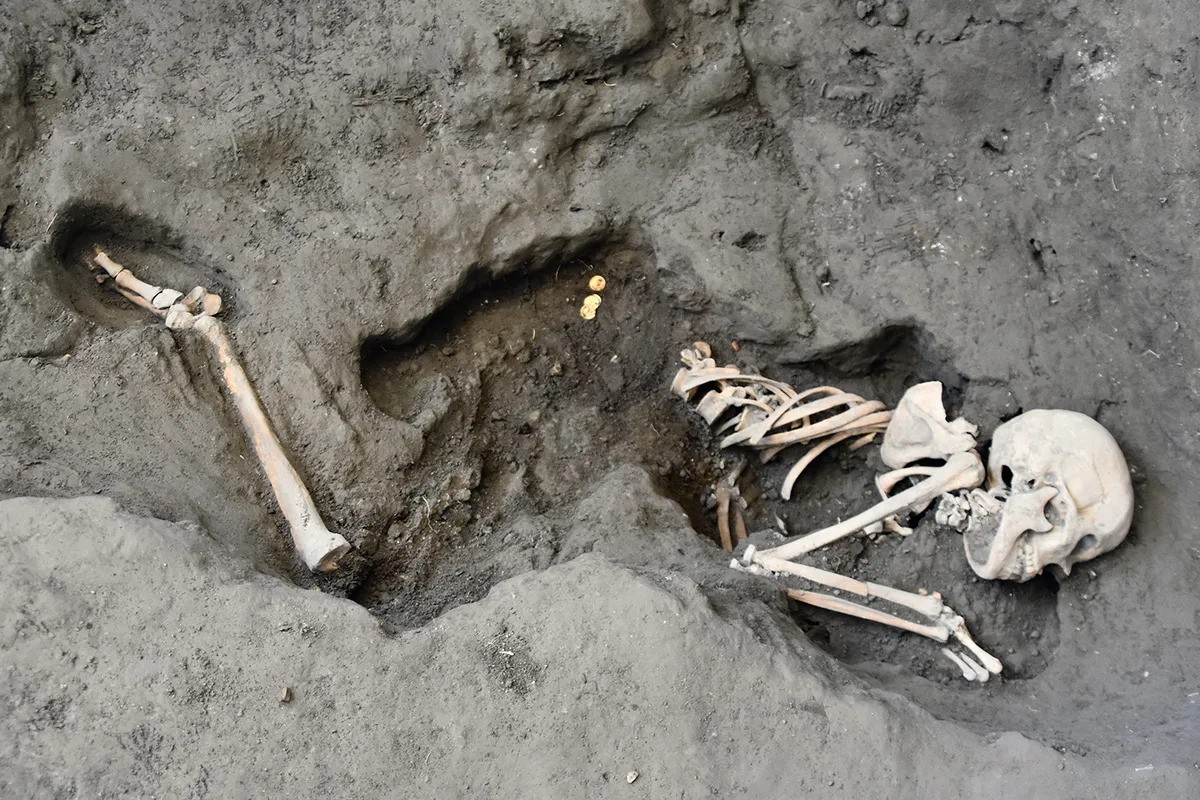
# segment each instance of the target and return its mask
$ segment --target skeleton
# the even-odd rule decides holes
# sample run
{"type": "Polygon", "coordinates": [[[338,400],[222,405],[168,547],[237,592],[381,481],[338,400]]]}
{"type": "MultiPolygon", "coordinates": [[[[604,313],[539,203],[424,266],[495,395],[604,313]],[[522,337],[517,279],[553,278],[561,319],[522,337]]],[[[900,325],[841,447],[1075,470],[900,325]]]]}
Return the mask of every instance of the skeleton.
{"type": "Polygon", "coordinates": [[[783,497],[789,499],[796,479],[817,456],[841,441],[854,437],[853,447],[865,446],[883,430],[882,458],[892,470],[876,478],[882,501],[847,520],[762,550],[749,543],[731,567],[771,577],[800,578],[817,585],[887,602],[923,617],[922,623],[826,593],[788,588],[787,595],[796,601],[917,633],[950,646],[940,649],[966,679],[983,682],[1002,671],[1001,662],[973,641],[962,617],[945,604],[940,593],[915,593],[850,578],[794,561],[798,557],[857,533],[888,528],[900,533],[912,533],[895,522],[897,513],[922,511],[941,497],[936,521],[962,529],[969,563],[981,577],[1026,580],[1048,565],[1068,575],[1073,564],[1115,548],[1128,530],[1133,506],[1128,470],[1115,441],[1097,422],[1071,411],[1034,411],[997,428],[987,471],[975,447],[976,427],[964,420],[947,421],[940,382],[912,386],[891,414],[879,403],[826,386],[798,393],[784,384],[728,367],[716,367],[707,344],[699,342],[680,354],[684,366],[674,378],[672,389],[687,401],[701,393],[696,407],[707,422],[726,434],[720,446],[744,445],[761,450],[764,462],[795,442],[812,445],[785,478],[783,497]],[[904,481],[918,481],[892,495],[904,481]],[[989,492],[978,489],[987,477],[989,492]]]}
{"type": "Polygon", "coordinates": [[[172,289],[154,286],[138,279],[129,269],[114,261],[97,246],[92,257],[93,264],[104,272],[97,277],[102,283],[110,277],[116,290],[132,302],[162,318],[169,329],[198,332],[214,349],[225,386],[233,400],[283,514],[289,523],[291,535],[298,553],[311,570],[321,572],[335,571],[351,547],[344,537],[327,529],[313,500],[300,477],[286,456],[222,325],[216,318],[221,309],[221,297],[198,286],[186,295],[172,289]]]}

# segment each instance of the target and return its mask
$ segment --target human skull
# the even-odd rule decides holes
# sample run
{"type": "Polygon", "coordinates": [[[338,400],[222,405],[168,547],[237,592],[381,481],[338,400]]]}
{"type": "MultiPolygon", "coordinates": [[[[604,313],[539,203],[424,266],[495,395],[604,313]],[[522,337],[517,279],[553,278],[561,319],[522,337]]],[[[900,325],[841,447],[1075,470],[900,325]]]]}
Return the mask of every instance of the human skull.
{"type": "Polygon", "coordinates": [[[1030,410],[996,428],[989,457],[987,483],[992,502],[980,502],[982,497],[970,497],[973,515],[964,535],[965,552],[972,569],[984,579],[1003,579],[1024,582],[1051,567],[1062,577],[1069,575],[1075,564],[1095,558],[1121,544],[1129,531],[1133,514],[1133,492],[1128,467],[1118,444],[1106,429],[1087,415],[1065,410],[1030,410]]]}

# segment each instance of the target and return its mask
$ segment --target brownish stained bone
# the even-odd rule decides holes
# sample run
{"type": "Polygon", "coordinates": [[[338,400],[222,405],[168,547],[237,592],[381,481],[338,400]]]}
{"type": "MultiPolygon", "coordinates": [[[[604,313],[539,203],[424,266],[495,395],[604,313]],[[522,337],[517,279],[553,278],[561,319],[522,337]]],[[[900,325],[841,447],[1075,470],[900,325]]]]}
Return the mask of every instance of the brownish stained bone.
{"type": "Polygon", "coordinates": [[[221,370],[222,380],[234,403],[283,514],[287,520],[297,551],[310,569],[322,572],[336,570],[351,547],[342,536],[327,529],[311,496],[300,477],[286,456],[222,325],[213,315],[221,310],[222,302],[219,296],[200,287],[195,288],[185,296],[177,291],[154,286],[138,279],[129,269],[114,261],[100,248],[95,249],[93,261],[113,279],[116,290],[132,302],[164,319],[168,329],[197,331],[212,346],[221,370]]]}
{"type": "Polygon", "coordinates": [[[722,482],[716,487],[715,494],[717,501],[717,524],[722,547],[727,552],[733,552],[733,545],[729,523],[729,513],[732,494],[729,488],[722,482]]]}
{"type": "Polygon", "coordinates": [[[748,538],[748,533],[744,515],[739,505],[733,507],[734,515],[734,545],[740,544],[748,538]]]}

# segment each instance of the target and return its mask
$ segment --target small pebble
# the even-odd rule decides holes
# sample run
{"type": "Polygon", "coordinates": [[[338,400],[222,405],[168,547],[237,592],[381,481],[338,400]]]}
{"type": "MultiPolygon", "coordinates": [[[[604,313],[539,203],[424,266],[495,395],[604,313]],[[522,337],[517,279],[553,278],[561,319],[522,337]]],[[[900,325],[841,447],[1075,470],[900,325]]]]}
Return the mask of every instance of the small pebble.
{"type": "Polygon", "coordinates": [[[293,690],[289,687],[284,687],[281,693],[280,698],[280,703],[289,703],[293,698],[293,690]]]}
{"type": "Polygon", "coordinates": [[[638,771],[629,771],[626,776],[627,783],[632,784],[638,779],[639,775],[638,771]]]}

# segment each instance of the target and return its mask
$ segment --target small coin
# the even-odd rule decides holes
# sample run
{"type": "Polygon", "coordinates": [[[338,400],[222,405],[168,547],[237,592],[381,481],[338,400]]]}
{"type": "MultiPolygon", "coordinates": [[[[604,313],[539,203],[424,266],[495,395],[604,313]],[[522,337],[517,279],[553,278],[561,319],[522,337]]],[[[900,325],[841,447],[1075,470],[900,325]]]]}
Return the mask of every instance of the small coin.
{"type": "Polygon", "coordinates": [[[583,301],[583,306],[595,309],[601,305],[602,299],[600,295],[596,294],[592,294],[585,297],[583,301]]]}
{"type": "Polygon", "coordinates": [[[596,307],[585,305],[579,309],[579,313],[582,318],[586,320],[593,320],[596,314],[596,307]]]}
{"type": "Polygon", "coordinates": [[[595,275],[589,281],[588,285],[591,290],[595,292],[602,291],[606,286],[606,280],[603,276],[595,275]]]}

